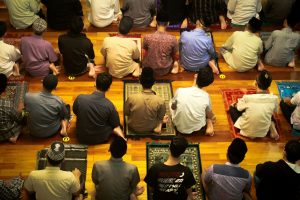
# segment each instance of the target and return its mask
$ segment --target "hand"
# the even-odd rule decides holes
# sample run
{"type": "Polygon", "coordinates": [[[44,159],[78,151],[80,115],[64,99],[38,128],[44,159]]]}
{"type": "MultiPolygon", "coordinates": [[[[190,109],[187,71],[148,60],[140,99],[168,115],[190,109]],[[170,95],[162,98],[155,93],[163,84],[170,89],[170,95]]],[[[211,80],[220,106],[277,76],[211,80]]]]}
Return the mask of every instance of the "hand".
{"type": "Polygon", "coordinates": [[[75,168],[72,172],[73,173],[75,177],[79,178],[81,175],[81,173],[79,169],[75,168]]]}

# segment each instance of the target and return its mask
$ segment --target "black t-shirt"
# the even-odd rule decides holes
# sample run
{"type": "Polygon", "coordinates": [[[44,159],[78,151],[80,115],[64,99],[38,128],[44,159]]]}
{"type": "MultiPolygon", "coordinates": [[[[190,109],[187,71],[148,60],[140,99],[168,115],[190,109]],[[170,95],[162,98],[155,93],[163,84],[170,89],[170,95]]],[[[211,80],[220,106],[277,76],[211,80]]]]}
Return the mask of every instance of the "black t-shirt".
{"type": "Polygon", "coordinates": [[[191,171],[188,167],[179,164],[172,166],[168,166],[162,163],[151,166],[145,178],[145,182],[154,189],[153,196],[153,200],[160,200],[164,199],[168,200],[187,200],[187,194],[186,190],[192,187],[196,183],[193,175],[191,171]]]}

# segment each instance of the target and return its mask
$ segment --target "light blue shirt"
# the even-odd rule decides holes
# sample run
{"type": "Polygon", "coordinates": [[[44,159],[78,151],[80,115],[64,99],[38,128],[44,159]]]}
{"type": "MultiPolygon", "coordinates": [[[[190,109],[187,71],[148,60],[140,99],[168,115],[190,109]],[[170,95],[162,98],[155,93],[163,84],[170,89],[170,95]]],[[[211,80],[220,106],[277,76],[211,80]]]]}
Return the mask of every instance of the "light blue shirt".
{"type": "Polygon", "coordinates": [[[180,44],[180,61],[184,68],[189,71],[197,71],[201,68],[202,68],[206,67],[208,63],[211,59],[212,58],[215,51],[213,45],[211,37],[207,36],[207,35],[204,30],[200,29],[196,29],[189,32],[188,31],[182,32],[180,39],[179,46],[180,44]]]}

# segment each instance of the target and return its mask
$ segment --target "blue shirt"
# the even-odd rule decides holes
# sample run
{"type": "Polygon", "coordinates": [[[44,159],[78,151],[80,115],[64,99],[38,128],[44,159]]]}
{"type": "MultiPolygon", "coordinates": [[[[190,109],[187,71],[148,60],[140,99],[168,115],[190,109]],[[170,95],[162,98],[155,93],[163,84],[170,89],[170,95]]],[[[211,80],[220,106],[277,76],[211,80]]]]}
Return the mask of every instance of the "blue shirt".
{"type": "Polygon", "coordinates": [[[197,71],[201,68],[202,68],[206,67],[208,63],[211,59],[214,53],[214,49],[211,37],[208,37],[204,30],[200,29],[196,29],[191,31],[190,32],[186,31],[181,34],[180,41],[180,59],[181,63],[186,70],[191,71],[197,71]]]}

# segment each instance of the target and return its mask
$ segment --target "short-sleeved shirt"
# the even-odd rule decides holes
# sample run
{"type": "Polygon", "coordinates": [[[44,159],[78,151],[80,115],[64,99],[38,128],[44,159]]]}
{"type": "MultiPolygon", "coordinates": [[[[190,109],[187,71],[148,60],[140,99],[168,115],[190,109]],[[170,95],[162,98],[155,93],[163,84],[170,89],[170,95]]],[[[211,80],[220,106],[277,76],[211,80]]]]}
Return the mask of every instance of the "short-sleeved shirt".
{"type": "Polygon", "coordinates": [[[4,74],[8,77],[12,74],[14,65],[17,60],[20,59],[21,55],[20,51],[15,47],[12,45],[7,44],[2,41],[4,40],[0,40],[0,50],[1,48],[0,55],[0,73],[2,73],[4,74]]]}
{"type": "Polygon", "coordinates": [[[78,192],[80,188],[80,183],[76,179],[72,172],[63,171],[58,168],[60,167],[47,167],[43,170],[32,171],[29,175],[27,179],[24,184],[24,187],[30,192],[36,192],[36,200],[72,200],[72,194],[78,192]]]}
{"type": "Polygon", "coordinates": [[[214,53],[215,52],[211,38],[207,36],[204,30],[200,29],[196,29],[189,32],[187,31],[182,32],[179,43],[180,49],[180,61],[184,68],[189,71],[200,71],[198,70],[207,66],[209,61],[211,60],[214,53]]]}
{"type": "Polygon", "coordinates": [[[93,166],[92,173],[92,179],[95,185],[96,189],[96,200],[104,199],[115,200],[128,200],[131,193],[135,191],[136,187],[140,180],[139,172],[136,166],[125,162],[121,159],[117,159],[112,157],[109,160],[96,162],[93,166]]]}
{"type": "Polygon", "coordinates": [[[188,167],[178,164],[173,166],[169,166],[162,163],[156,164],[151,167],[147,173],[144,181],[151,187],[154,189],[153,194],[153,200],[160,200],[164,199],[175,200],[180,200],[187,199],[188,194],[187,194],[186,190],[192,187],[196,182],[193,175],[191,171],[188,167]]]}
{"type": "Polygon", "coordinates": [[[48,137],[52,136],[58,132],[61,126],[61,121],[68,118],[68,112],[64,103],[59,97],[46,92],[40,92],[38,93],[26,93],[25,98],[25,108],[28,113],[28,126],[31,134],[37,137],[42,137],[40,138],[48,137]]]}
{"type": "Polygon", "coordinates": [[[128,124],[129,128],[135,131],[140,133],[153,131],[157,126],[163,119],[166,112],[166,109],[164,101],[161,97],[157,96],[154,91],[150,90],[144,90],[140,93],[131,95],[126,100],[124,109],[124,114],[128,116],[128,124]]]}
{"type": "Polygon", "coordinates": [[[143,47],[147,52],[143,59],[143,67],[150,67],[155,70],[154,71],[156,75],[165,75],[170,72],[174,62],[173,58],[176,54],[178,50],[178,44],[175,36],[173,36],[165,32],[161,32],[157,31],[155,33],[151,34],[145,36],[143,42],[143,47]]]}
{"type": "Polygon", "coordinates": [[[109,70],[109,73],[113,76],[117,78],[122,78],[133,72],[136,68],[138,64],[133,60],[135,59],[139,59],[140,55],[140,52],[137,46],[137,44],[132,40],[133,39],[116,36],[114,37],[109,37],[105,38],[103,42],[103,46],[101,50],[101,52],[104,56],[106,60],[106,66],[109,70]]]}
{"type": "Polygon", "coordinates": [[[296,105],[296,107],[294,111],[291,116],[291,123],[295,129],[300,130],[300,91],[291,99],[291,103],[294,105],[296,105]]]}
{"type": "Polygon", "coordinates": [[[172,121],[176,127],[178,131],[185,134],[189,134],[199,130],[206,125],[206,113],[211,110],[211,103],[210,98],[208,93],[201,89],[195,86],[187,88],[178,88],[172,101],[177,101],[177,108],[174,110],[171,109],[172,117],[172,121]]]}
{"type": "Polygon", "coordinates": [[[239,200],[243,199],[243,192],[250,192],[251,186],[252,177],[248,171],[242,168],[237,165],[234,165],[230,163],[227,163],[222,165],[213,165],[209,167],[204,176],[204,181],[208,189],[208,196],[210,200],[239,200]]]}
{"type": "Polygon", "coordinates": [[[96,91],[92,94],[88,95],[79,95],[75,100],[73,106],[73,110],[77,117],[76,124],[76,131],[77,137],[80,143],[91,144],[95,144],[102,143],[108,140],[109,137],[113,131],[113,129],[119,126],[120,124],[118,113],[115,108],[111,101],[106,98],[104,93],[96,91]]]}
{"type": "Polygon", "coordinates": [[[24,64],[25,70],[32,76],[47,76],[49,73],[50,68],[49,70],[50,63],[55,63],[53,62],[57,61],[57,56],[50,42],[43,39],[42,36],[35,35],[31,36],[21,37],[21,51],[22,57],[24,64]]]}
{"type": "Polygon", "coordinates": [[[83,73],[87,70],[87,66],[88,60],[85,55],[87,55],[89,59],[93,60],[95,57],[93,46],[92,42],[87,38],[85,34],[78,34],[69,33],[61,35],[60,35],[58,39],[58,45],[60,52],[63,56],[63,63],[65,71],[67,75],[78,75],[83,73]]]}

